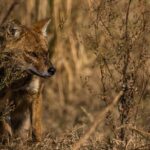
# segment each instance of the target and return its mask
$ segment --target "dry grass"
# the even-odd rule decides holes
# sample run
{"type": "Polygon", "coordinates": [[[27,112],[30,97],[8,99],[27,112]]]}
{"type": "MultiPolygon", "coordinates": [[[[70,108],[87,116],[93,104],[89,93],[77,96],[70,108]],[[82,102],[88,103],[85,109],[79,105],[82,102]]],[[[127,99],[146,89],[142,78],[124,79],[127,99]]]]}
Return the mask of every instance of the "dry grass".
{"type": "MultiPolygon", "coordinates": [[[[28,25],[42,18],[51,17],[51,24],[49,30],[49,36],[50,53],[57,70],[57,75],[45,83],[45,90],[43,94],[44,99],[43,108],[43,118],[45,135],[43,137],[43,141],[39,143],[34,143],[24,142],[19,139],[12,139],[8,145],[0,145],[0,149],[33,149],[68,150],[72,149],[91,150],[103,150],[107,149],[120,150],[150,150],[150,112],[149,108],[150,102],[150,91],[149,78],[150,74],[149,63],[150,52],[149,54],[150,42],[149,34],[150,32],[150,13],[149,11],[150,5],[149,1],[145,0],[92,0],[75,1],[71,0],[36,0],[21,0],[13,9],[10,13],[7,19],[15,18],[28,25]],[[119,100],[116,107],[112,106],[113,99],[119,91],[124,91],[119,100]]],[[[4,20],[6,12],[13,3],[13,0],[0,1],[0,21],[4,20]]]]}

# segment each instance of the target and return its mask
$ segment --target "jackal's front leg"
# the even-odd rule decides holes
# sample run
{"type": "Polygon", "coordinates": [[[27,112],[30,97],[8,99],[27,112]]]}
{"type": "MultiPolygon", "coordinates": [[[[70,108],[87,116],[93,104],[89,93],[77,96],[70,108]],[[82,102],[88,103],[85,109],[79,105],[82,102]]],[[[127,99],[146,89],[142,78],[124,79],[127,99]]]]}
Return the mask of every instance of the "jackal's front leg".
{"type": "Polygon", "coordinates": [[[9,139],[12,135],[12,130],[9,124],[9,122],[8,124],[5,120],[1,120],[0,123],[0,142],[4,144],[9,142],[9,139]]]}
{"type": "Polygon", "coordinates": [[[32,113],[31,111],[32,117],[31,115],[32,119],[32,137],[34,141],[41,141],[42,133],[42,126],[41,119],[42,115],[40,114],[42,114],[42,110],[40,109],[42,109],[41,104],[42,106],[42,99],[40,94],[38,94],[34,99],[32,105],[32,113]]]}

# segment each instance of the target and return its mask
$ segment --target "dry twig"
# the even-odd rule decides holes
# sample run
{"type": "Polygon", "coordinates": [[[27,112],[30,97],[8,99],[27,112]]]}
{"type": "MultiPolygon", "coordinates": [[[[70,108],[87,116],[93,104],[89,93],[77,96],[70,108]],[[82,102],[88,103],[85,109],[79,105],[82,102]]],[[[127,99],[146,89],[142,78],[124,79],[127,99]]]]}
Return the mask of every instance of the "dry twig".
{"type": "Polygon", "coordinates": [[[108,111],[112,110],[112,109],[114,106],[119,100],[123,94],[122,90],[115,98],[112,103],[108,106],[99,114],[97,116],[94,120],[95,120],[91,126],[87,131],[80,139],[79,141],[72,146],[72,150],[78,150],[83,144],[91,135],[96,129],[99,124],[104,120],[105,116],[108,111]]]}
{"type": "Polygon", "coordinates": [[[1,16],[0,20],[0,24],[1,26],[4,22],[5,24],[5,22],[8,18],[12,11],[13,11],[17,4],[19,4],[19,1],[18,0],[14,0],[8,7],[6,10],[6,12],[1,16]]]}

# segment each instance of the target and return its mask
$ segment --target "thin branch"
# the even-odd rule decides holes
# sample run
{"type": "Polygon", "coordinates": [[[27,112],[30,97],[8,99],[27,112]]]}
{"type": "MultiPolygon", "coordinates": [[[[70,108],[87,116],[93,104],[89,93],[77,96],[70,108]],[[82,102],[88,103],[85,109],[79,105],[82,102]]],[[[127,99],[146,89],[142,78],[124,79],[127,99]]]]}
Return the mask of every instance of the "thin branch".
{"type": "Polygon", "coordinates": [[[99,114],[97,116],[94,120],[93,124],[91,126],[80,139],[79,141],[72,146],[72,150],[78,150],[84,143],[84,141],[85,143],[87,139],[88,140],[91,135],[96,129],[99,124],[102,123],[103,119],[104,121],[105,116],[108,111],[112,110],[112,107],[113,109],[115,105],[120,99],[123,94],[122,90],[114,99],[110,105],[109,105],[99,114]]]}
{"type": "Polygon", "coordinates": [[[1,26],[4,22],[5,24],[5,22],[8,18],[12,11],[13,11],[17,4],[19,4],[19,1],[18,0],[14,0],[8,7],[8,9],[7,9],[5,14],[3,15],[2,16],[0,20],[0,24],[1,26]]]}
{"type": "Polygon", "coordinates": [[[129,0],[128,5],[126,16],[126,22],[125,26],[126,24],[125,34],[126,42],[128,39],[128,28],[129,16],[129,12],[131,4],[131,1],[133,0],[129,0]]]}
{"type": "Polygon", "coordinates": [[[142,136],[147,139],[150,139],[150,133],[147,132],[140,129],[137,129],[137,128],[125,125],[122,126],[116,129],[119,130],[123,128],[129,129],[133,131],[134,131],[142,136]]]}
{"type": "Polygon", "coordinates": [[[125,29],[126,27],[125,32],[125,36],[126,48],[126,52],[124,58],[124,65],[122,75],[123,73],[123,82],[125,85],[126,79],[126,74],[129,63],[129,59],[130,53],[129,49],[128,36],[128,29],[129,15],[130,8],[131,2],[133,0],[129,0],[128,5],[128,6],[126,14],[126,18],[125,29]]]}

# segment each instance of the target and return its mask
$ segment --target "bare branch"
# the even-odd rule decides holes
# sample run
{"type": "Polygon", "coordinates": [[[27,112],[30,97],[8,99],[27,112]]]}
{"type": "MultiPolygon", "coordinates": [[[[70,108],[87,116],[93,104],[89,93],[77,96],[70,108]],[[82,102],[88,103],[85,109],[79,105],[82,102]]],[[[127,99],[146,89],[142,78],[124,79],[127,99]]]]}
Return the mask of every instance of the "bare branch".
{"type": "Polygon", "coordinates": [[[114,106],[119,100],[123,94],[122,90],[114,99],[112,103],[108,106],[99,114],[97,116],[94,120],[95,120],[91,126],[87,131],[80,139],[78,142],[73,145],[72,150],[78,150],[83,144],[91,135],[96,129],[99,124],[102,123],[102,122],[104,119],[107,112],[113,109],[114,106]]]}
{"type": "Polygon", "coordinates": [[[4,22],[5,24],[5,22],[8,18],[12,11],[13,11],[17,4],[19,4],[19,1],[18,0],[14,0],[8,7],[6,11],[7,12],[3,14],[0,20],[0,24],[1,26],[4,22]]]}

